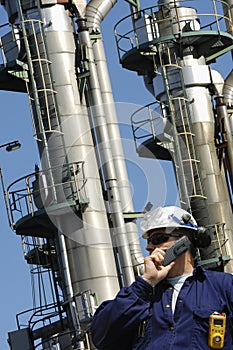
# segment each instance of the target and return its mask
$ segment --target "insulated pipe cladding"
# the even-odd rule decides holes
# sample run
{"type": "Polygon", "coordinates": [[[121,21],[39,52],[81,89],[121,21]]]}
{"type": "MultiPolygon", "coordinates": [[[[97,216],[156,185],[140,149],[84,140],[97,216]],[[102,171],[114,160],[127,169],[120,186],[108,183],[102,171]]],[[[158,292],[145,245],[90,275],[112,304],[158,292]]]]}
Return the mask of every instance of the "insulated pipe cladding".
{"type": "MultiPolygon", "coordinates": [[[[191,20],[198,17],[194,9],[190,8],[180,7],[178,2],[165,2],[159,1],[158,4],[162,12],[168,4],[167,13],[167,17],[173,10],[174,16],[172,22],[164,21],[159,22],[158,26],[160,42],[157,45],[158,55],[160,55],[159,65],[157,62],[156,70],[162,74],[155,75],[153,82],[153,90],[156,98],[169,106],[170,110],[176,120],[174,125],[177,131],[184,126],[182,119],[184,115],[184,110],[182,111],[175,101],[183,97],[191,101],[188,107],[191,119],[191,125],[195,147],[200,164],[202,178],[207,205],[207,213],[205,207],[201,215],[201,205],[197,200],[195,204],[191,201],[191,206],[194,214],[198,207],[198,223],[202,225],[221,223],[225,225],[225,236],[227,251],[230,256],[233,257],[233,239],[232,222],[233,220],[230,194],[227,183],[226,175],[223,167],[220,167],[215,145],[215,117],[213,113],[213,102],[211,98],[210,87],[214,88],[218,95],[219,86],[223,83],[218,78],[216,82],[217,74],[206,65],[204,57],[194,58],[197,55],[195,47],[190,45],[182,50],[174,43],[168,40],[166,36],[178,33],[184,29],[187,24],[186,21],[191,20]]],[[[225,268],[228,271],[232,271],[232,264],[230,261],[225,268]]],[[[232,138],[228,121],[227,119],[228,135],[232,138]]],[[[187,191],[188,197],[193,197],[188,186],[187,191]]],[[[191,174],[185,173],[187,184],[191,174]]],[[[163,18],[164,14],[157,13],[156,17],[163,18]]],[[[180,167],[185,160],[183,158],[182,163],[175,165],[180,167]]],[[[182,192],[181,198],[185,196],[185,192],[182,192]]],[[[229,147],[232,149],[231,139],[229,147]]],[[[186,128],[188,131],[188,124],[186,128]]]]}
{"type": "MultiPolygon", "coordinates": [[[[6,39],[11,38],[11,44],[16,41],[20,43],[13,61],[20,60],[28,76],[25,83],[31,106],[33,127],[41,162],[41,174],[38,170],[36,175],[41,178],[45,188],[41,192],[36,206],[38,210],[24,213],[23,220],[18,220],[16,233],[22,235],[21,229],[38,242],[38,246],[28,251],[32,262],[43,268],[49,266],[38,260],[42,251],[47,258],[48,247],[52,245],[55,252],[50,261],[56,297],[52,312],[47,303],[34,308],[27,330],[28,344],[23,345],[23,350],[38,345],[28,346],[39,338],[43,349],[52,348],[55,342],[60,349],[94,350],[89,334],[89,325],[96,306],[104,300],[113,298],[121,286],[133,282],[143,261],[139,240],[119,125],[110,82],[101,31],[102,21],[118,0],[93,0],[86,2],[75,0],[2,0],[12,26],[12,32],[2,38],[7,64],[11,61],[6,39]],[[38,315],[41,311],[41,319],[32,322],[33,317],[38,315]],[[41,250],[45,238],[45,251],[41,250]],[[42,226],[44,232],[38,232],[42,226]],[[41,322],[43,327],[36,326],[41,322]]],[[[131,27],[117,42],[122,65],[144,77],[145,84],[156,100],[156,112],[166,127],[158,134],[152,124],[153,131],[140,146],[152,144],[153,156],[159,159],[173,161],[181,206],[191,211],[199,225],[223,225],[225,230],[220,238],[219,250],[223,249],[227,252],[225,262],[222,254],[214,266],[232,273],[233,259],[232,201],[228,180],[232,178],[232,119],[233,74],[229,75],[224,86],[222,77],[207,65],[208,59],[214,61],[223,45],[226,50],[232,48],[232,0],[224,1],[223,6],[215,6],[215,0],[210,1],[215,13],[201,31],[204,14],[198,17],[197,11],[184,1],[168,0],[157,0],[157,6],[141,11],[139,2],[128,1],[132,12],[129,18],[131,27]],[[220,22],[216,9],[222,8],[225,15],[220,22]],[[225,150],[221,153],[216,145],[218,140],[225,150]],[[221,26],[226,20],[225,33],[221,32],[221,26]]],[[[34,187],[27,183],[27,193],[23,199],[29,196],[29,207],[36,202],[34,187]]],[[[205,249],[202,261],[212,260],[205,249]]],[[[18,204],[14,202],[9,208],[15,212],[18,204]]],[[[18,350],[17,346],[12,339],[11,350],[18,350]]],[[[143,119],[143,129],[147,125],[143,119]]]]}
{"type": "MultiPolygon", "coordinates": [[[[212,224],[217,223],[225,223],[225,231],[227,242],[227,250],[229,255],[233,257],[232,226],[232,222],[233,218],[231,205],[229,200],[230,194],[228,190],[224,168],[219,166],[219,161],[216,150],[215,141],[215,122],[212,110],[212,103],[208,88],[210,81],[214,85],[220,82],[215,80],[216,74],[205,66],[193,64],[191,57],[191,62],[187,59],[184,63],[183,71],[184,75],[184,81],[188,98],[192,102],[190,106],[192,119],[193,131],[195,135],[195,143],[202,171],[202,177],[206,195],[209,214],[212,224]]],[[[232,264],[228,263],[226,267],[228,271],[232,271],[232,264]]]]}
{"type": "MultiPolygon", "coordinates": [[[[37,135],[42,165],[42,169],[46,173],[47,169],[43,168],[45,159],[49,159],[52,167],[62,166],[66,163],[80,161],[84,162],[86,180],[83,191],[89,202],[87,207],[80,217],[70,208],[64,215],[54,214],[51,218],[57,228],[65,237],[65,247],[60,247],[62,251],[66,251],[68,257],[69,269],[64,269],[69,272],[74,296],[84,290],[90,289],[96,292],[100,301],[111,298],[119,288],[116,266],[111,242],[109,225],[103,198],[98,166],[96,159],[95,149],[92,138],[92,133],[88,118],[87,106],[80,101],[74,64],[76,47],[74,40],[72,20],[64,6],[59,4],[37,8],[32,2],[32,8],[22,7],[22,18],[17,19],[21,26],[25,28],[27,37],[24,39],[30,41],[30,52],[35,49],[37,57],[32,62],[34,72],[31,72],[36,82],[34,90],[29,83],[29,88],[36,105],[38,102],[40,110],[45,110],[46,97],[37,99],[35,98],[37,88],[41,86],[46,95],[51,87],[47,85],[48,76],[51,72],[53,83],[53,87],[56,92],[56,102],[50,108],[58,111],[59,116],[57,125],[52,126],[51,130],[47,130],[51,115],[47,114],[48,124],[35,112],[33,116],[35,125],[42,125],[44,135],[37,135]],[[42,46],[43,33],[33,25],[38,22],[42,21],[46,36],[46,45],[42,46]],[[50,71],[43,72],[45,55],[50,63],[50,71]],[[40,81],[44,74],[47,81],[40,81]]],[[[10,5],[6,1],[6,8],[10,9],[20,7],[20,1],[10,5]]],[[[65,175],[58,171],[54,175],[59,178],[65,175]]],[[[9,17],[13,16],[20,11],[14,13],[9,10],[9,17]]],[[[60,201],[66,200],[66,194],[61,196],[60,201]]]]}
{"type": "MultiPolygon", "coordinates": [[[[101,94],[103,106],[105,112],[106,124],[108,129],[109,139],[111,146],[113,161],[115,167],[116,175],[118,182],[119,193],[123,212],[128,213],[134,213],[134,207],[132,201],[132,196],[124,156],[119,127],[119,122],[113,97],[111,85],[108,72],[108,69],[103,42],[102,38],[96,39],[92,45],[98,77],[99,86],[101,94]]],[[[86,13],[87,25],[90,33],[101,33],[100,23],[103,20],[111,9],[117,2],[117,0],[112,1],[92,0],[87,6],[86,13]]],[[[125,223],[133,266],[135,267],[139,266],[143,263],[143,259],[140,244],[138,237],[138,229],[135,221],[129,221],[125,223]]]]}

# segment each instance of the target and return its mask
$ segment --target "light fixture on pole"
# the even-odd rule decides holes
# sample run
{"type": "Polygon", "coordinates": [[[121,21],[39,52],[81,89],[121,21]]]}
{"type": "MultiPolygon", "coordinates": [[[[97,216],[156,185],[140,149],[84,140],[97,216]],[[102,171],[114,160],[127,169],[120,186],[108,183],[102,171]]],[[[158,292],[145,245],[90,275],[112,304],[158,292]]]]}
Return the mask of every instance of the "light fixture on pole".
{"type": "Polygon", "coordinates": [[[6,147],[6,151],[10,152],[16,150],[20,148],[21,146],[20,142],[17,140],[15,141],[10,142],[0,145],[0,148],[6,147]]]}
{"type": "MultiPolygon", "coordinates": [[[[8,203],[6,191],[1,167],[0,168],[0,180],[2,187],[4,198],[4,200],[6,208],[9,223],[10,225],[10,216],[8,203]]],[[[0,149],[1,148],[5,147],[6,151],[9,152],[19,149],[21,146],[20,142],[17,140],[15,141],[10,142],[0,145],[0,149]]]]}

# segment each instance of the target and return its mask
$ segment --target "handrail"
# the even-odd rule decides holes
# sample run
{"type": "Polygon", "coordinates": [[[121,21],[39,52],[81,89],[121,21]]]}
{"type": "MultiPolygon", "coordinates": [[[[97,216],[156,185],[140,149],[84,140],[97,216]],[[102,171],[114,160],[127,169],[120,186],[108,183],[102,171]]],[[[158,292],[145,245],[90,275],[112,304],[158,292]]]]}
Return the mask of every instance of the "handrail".
{"type": "Polygon", "coordinates": [[[165,117],[162,113],[162,103],[158,101],[155,101],[144,106],[135,111],[131,116],[131,125],[135,144],[137,144],[137,140],[150,136],[155,138],[156,134],[155,126],[154,124],[157,120],[165,118],[165,117]],[[158,114],[158,112],[151,109],[152,106],[157,106],[157,104],[160,109],[158,114]],[[144,112],[142,113],[147,115],[143,118],[137,119],[140,112],[144,112]],[[139,131],[144,132],[146,133],[138,135],[137,132],[139,131]],[[148,130],[143,128],[144,126],[148,126],[149,128],[149,132],[148,130]],[[158,115],[154,116],[152,115],[154,111],[158,115]]]}
{"type": "Polygon", "coordinates": [[[20,322],[19,318],[23,315],[29,313],[33,313],[29,320],[29,324],[31,322],[32,318],[35,314],[37,312],[50,309],[56,309],[57,305],[56,303],[51,303],[41,307],[41,306],[33,308],[30,308],[21,312],[19,312],[16,316],[16,320],[17,328],[20,329],[22,328],[20,327],[25,327],[25,324],[21,325],[20,322]]]}
{"type": "MultiPolygon", "coordinates": [[[[177,18],[174,19],[170,10],[170,16],[163,18],[156,18],[156,14],[159,13],[160,8],[159,5],[142,9],[138,12],[136,12],[124,17],[116,23],[114,30],[119,59],[120,59],[129,51],[134,48],[139,49],[140,45],[138,38],[138,33],[144,29],[146,34],[147,30],[148,30],[150,38],[146,41],[148,45],[158,42],[166,40],[166,37],[162,36],[159,27],[161,25],[166,25],[166,27],[170,27],[172,37],[176,34],[173,30],[173,24],[177,22],[190,22],[193,16],[193,20],[199,19],[201,23],[199,32],[206,30],[207,31],[211,31],[215,30],[218,32],[226,32],[227,30],[226,22],[231,22],[230,6],[225,2],[221,0],[211,0],[209,4],[214,11],[211,13],[200,13],[190,14],[181,16],[180,14],[176,13],[177,18]],[[227,15],[223,13],[223,7],[220,12],[218,7],[223,4],[228,8],[227,15]],[[142,24],[142,22],[135,20],[135,18],[139,19],[144,16],[149,20],[142,24]]],[[[193,8],[194,1],[188,0],[179,1],[181,7],[193,8]],[[186,4],[190,5],[192,1],[192,6],[186,6],[186,4]]],[[[166,4],[172,9],[173,4],[166,4]]],[[[181,33],[183,29],[179,28],[179,32],[181,33]]],[[[172,40],[168,36],[167,40],[172,40]]],[[[205,4],[206,6],[207,0],[205,0],[205,4]]]]}
{"type": "Polygon", "coordinates": [[[14,228],[16,222],[21,218],[29,214],[34,215],[37,210],[48,209],[52,206],[62,204],[64,201],[78,204],[78,200],[86,198],[85,187],[86,180],[84,172],[84,161],[77,161],[79,162],[68,163],[63,165],[59,179],[55,178],[52,184],[47,182],[47,175],[59,170],[61,167],[57,166],[47,169],[34,172],[20,178],[16,180],[7,187],[6,194],[7,201],[6,202],[6,208],[9,215],[9,220],[10,226],[14,228]],[[70,189],[66,195],[67,185],[70,189]],[[58,193],[62,196],[52,195],[58,193]]]}

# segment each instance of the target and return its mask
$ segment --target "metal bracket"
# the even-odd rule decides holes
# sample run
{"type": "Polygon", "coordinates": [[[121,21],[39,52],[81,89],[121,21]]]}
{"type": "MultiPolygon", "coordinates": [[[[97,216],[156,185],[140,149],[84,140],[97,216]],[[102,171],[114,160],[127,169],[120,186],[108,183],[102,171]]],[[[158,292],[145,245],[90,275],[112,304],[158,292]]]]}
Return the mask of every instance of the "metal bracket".
{"type": "Polygon", "coordinates": [[[90,202],[89,198],[78,198],[80,199],[76,200],[76,205],[78,206],[78,210],[82,213],[84,212],[90,202]]]}
{"type": "Polygon", "coordinates": [[[80,57],[79,56],[79,61],[81,68],[82,71],[78,72],[77,70],[78,85],[80,97],[81,102],[84,94],[87,78],[88,77],[90,76],[90,72],[88,68],[88,62],[89,60],[87,47],[84,45],[78,45],[78,50],[80,57]]]}
{"type": "Polygon", "coordinates": [[[99,32],[94,32],[90,33],[90,38],[92,42],[95,41],[102,39],[102,34],[99,32]]]}
{"type": "Polygon", "coordinates": [[[28,72],[26,71],[25,71],[9,70],[8,73],[14,76],[27,82],[29,82],[28,72]]]}
{"type": "Polygon", "coordinates": [[[136,8],[137,11],[140,11],[140,4],[139,0],[124,0],[127,2],[131,5],[136,8]]]}
{"type": "Polygon", "coordinates": [[[216,53],[207,57],[206,58],[206,62],[210,62],[213,61],[220,56],[224,54],[233,49],[233,45],[230,46],[222,50],[220,50],[216,53]]]}

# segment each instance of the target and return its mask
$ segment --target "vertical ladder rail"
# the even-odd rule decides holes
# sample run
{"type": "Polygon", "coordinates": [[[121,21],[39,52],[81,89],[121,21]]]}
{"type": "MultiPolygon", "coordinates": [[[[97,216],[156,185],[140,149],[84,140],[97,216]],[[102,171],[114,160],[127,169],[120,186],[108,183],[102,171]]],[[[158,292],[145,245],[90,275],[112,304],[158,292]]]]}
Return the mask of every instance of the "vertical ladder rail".
{"type": "MultiPolygon", "coordinates": [[[[32,89],[33,94],[33,98],[30,93],[29,93],[28,93],[30,105],[31,113],[32,111],[32,116],[36,114],[39,124],[42,119],[42,115],[40,105],[37,87],[36,82],[34,75],[34,69],[29,42],[28,40],[28,36],[25,24],[25,21],[22,9],[20,0],[17,0],[19,11],[19,17],[21,22],[20,24],[22,31],[25,49],[27,57],[27,59],[30,75],[30,85],[32,89]],[[32,104],[32,99],[34,102],[34,107],[32,104]]],[[[48,149],[48,145],[45,133],[44,127],[41,122],[40,127],[41,132],[42,130],[43,140],[44,146],[46,150],[48,149]]],[[[46,168],[51,169],[51,166],[49,156],[47,151],[43,153],[45,154],[46,168]]],[[[54,185],[53,176],[49,172],[49,179],[50,183],[54,185]]],[[[54,200],[56,200],[56,194],[54,190],[53,193],[54,200]]],[[[28,83],[26,84],[27,88],[28,92],[29,92],[29,87],[28,83]]],[[[34,126],[34,122],[32,117],[33,124],[34,126]]],[[[54,186],[51,187],[55,188],[54,186]]],[[[29,23],[28,20],[27,23],[29,23]]]]}
{"type": "MultiPolygon", "coordinates": [[[[173,131],[174,143],[176,147],[176,152],[174,152],[174,162],[181,202],[187,210],[191,210],[191,205],[195,199],[202,200],[201,210],[205,209],[207,218],[209,217],[205,202],[206,198],[202,182],[201,175],[199,168],[199,162],[196,151],[194,140],[195,136],[192,130],[192,123],[189,108],[189,101],[185,94],[185,90],[182,73],[182,68],[177,61],[176,57],[172,53],[168,44],[161,44],[159,52],[160,64],[165,85],[166,101],[168,105],[173,131]],[[172,75],[178,75],[181,86],[173,89],[170,85],[171,80],[174,82],[172,75]]],[[[195,215],[198,221],[197,207],[195,215]]],[[[207,220],[207,224],[210,224],[209,219],[207,220]]]]}

